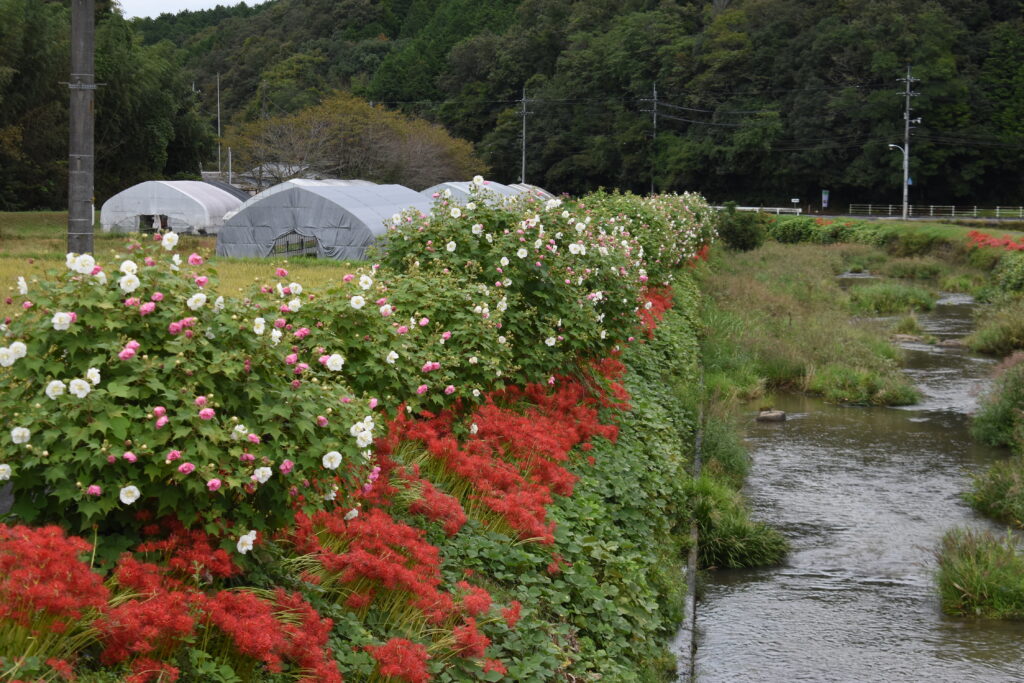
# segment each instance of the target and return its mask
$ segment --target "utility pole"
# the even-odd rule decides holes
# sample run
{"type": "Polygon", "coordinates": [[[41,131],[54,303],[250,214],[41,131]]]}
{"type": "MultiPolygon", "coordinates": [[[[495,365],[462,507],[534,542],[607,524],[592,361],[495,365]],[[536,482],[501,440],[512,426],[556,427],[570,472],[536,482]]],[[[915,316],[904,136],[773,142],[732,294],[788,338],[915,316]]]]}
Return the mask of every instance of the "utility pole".
{"type": "Polygon", "coordinates": [[[655,189],[655,175],[656,153],[657,121],[657,110],[658,104],[656,82],[654,82],[652,89],[652,141],[651,164],[651,171],[650,194],[654,195],[655,189]]]}
{"type": "Polygon", "coordinates": [[[524,84],[522,91],[522,97],[521,101],[522,113],[521,153],[521,166],[520,183],[526,183],[526,132],[527,118],[527,106],[526,89],[524,84]]]}
{"type": "Polygon", "coordinates": [[[94,69],[94,37],[95,31],[94,0],[72,0],[71,58],[69,87],[70,91],[70,123],[67,250],[76,253],[93,253],[94,191],[94,96],[96,88],[94,69]]]}
{"type": "MultiPolygon", "coordinates": [[[[909,63],[906,68],[906,77],[900,80],[905,83],[904,142],[902,149],[903,153],[903,188],[902,219],[907,220],[909,216],[909,184],[910,132],[912,123],[910,116],[911,111],[910,104],[911,97],[915,97],[918,93],[912,91],[912,83],[920,80],[912,77],[909,63]]],[[[919,118],[912,121],[919,124],[919,118]]]]}
{"type": "Polygon", "coordinates": [[[223,172],[221,162],[222,151],[221,144],[221,110],[220,87],[220,73],[218,73],[216,82],[217,84],[217,127],[218,149],[218,175],[222,176],[223,172]]]}

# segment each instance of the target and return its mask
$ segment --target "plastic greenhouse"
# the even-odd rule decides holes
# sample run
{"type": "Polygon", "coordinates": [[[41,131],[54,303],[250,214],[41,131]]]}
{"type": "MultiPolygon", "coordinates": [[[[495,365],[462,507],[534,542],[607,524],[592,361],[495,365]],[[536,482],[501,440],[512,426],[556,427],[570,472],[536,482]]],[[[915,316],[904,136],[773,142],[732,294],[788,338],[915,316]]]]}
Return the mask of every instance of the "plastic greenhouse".
{"type": "MultiPolygon", "coordinates": [[[[474,183],[467,181],[452,181],[437,184],[421,191],[422,195],[432,200],[434,194],[442,195],[446,189],[451,192],[449,201],[459,204],[464,204],[470,201],[470,190],[474,183]]],[[[498,202],[505,197],[515,197],[522,193],[511,187],[497,182],[485,181],[481,189],[499,196],[498,202]]]]}
{"type": "Polygon", "coordinates": [[[130,232],[169,228],[177,232],[215,234],[223,223],[225,214],[238,208],[242,203],[241,199],[213,185],[199,181],[147,181],[128,188],[111,197],[102,205],[100,219],[102,230],[106,232],[130,232]]]}
{"type": "Polygon", "coordinates": [[[510,187],[519,191],[519,192],[528,194],[535,195],[545,200],[555,199],[555,195],[541,187],[530,184],[520,183],[508,185],[510,187]]]}
{"type": "Polygon", "coordinates": [[[402,185],[299,185],[272,193],[246,207],[227,220],[218,235],[216,255],[232,257],[268,257],[272,255],[305,255],[342,260],[364,259],[367,247],[386,231],[385,223],[395,214],[410,208],[429,214],[432,203],[429,198],[402,185]]]}
{"type": "Polygon", "coordinates": [[[239,211],[275,193],[298,187],[333,186],[372,186],[377,184],[370,181],[362,180],[327,179],[309,179],[295,178],[272,186],[267,189],[249,197],[243,202],[241,206],[225,215],[225,222],[239,211]]]}

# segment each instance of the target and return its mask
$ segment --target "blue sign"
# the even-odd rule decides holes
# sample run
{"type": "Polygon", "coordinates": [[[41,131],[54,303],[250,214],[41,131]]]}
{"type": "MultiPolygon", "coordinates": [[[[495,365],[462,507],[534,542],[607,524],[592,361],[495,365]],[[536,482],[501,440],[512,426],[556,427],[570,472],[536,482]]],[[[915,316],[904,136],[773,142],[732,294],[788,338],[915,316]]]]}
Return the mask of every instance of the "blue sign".
{"type": "Polygon", "coordinates": [[[913,184],[913,179],[910,177],[908,177],[907,182],[908,186],[914,185],[913,184]]]}

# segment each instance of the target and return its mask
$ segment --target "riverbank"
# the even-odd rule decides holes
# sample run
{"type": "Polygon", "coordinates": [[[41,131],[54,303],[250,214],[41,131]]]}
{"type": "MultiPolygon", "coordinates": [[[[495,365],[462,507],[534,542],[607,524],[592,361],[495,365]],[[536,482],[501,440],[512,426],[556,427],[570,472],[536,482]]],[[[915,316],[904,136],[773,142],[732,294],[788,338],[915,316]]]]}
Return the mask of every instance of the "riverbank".
{"type": "MultiPolygon", "coordinates": [[[[899,358],[922,400],[898,409],[879,405],[827,402],[806,392],[809,382],[779,382],[774,392],[765,370],[780,366],[775,349],[787,349],[781,358],[811,358],[828,337],[808,335],[807,351],[800,346],[802,324],[787,325],[770,319],[787,320],[785,277],[770,277],[760,260],[770,252],[779,269],[808,270],[806,253],[770,242],[757,251],[723,257],[745,265],[729,275],[749,281],[732,297],[751,309],[768,300],[767,313],[731,310],[725,296],[714,296],[713,316],[729,321],[719,343],[725,360],[718,365],[745,380],[722,386],[752,386],[762,391],[747,391],[745,436],[756,462],[744,489],[756,517],[782,529],[793,546],[782,568],[710,573],[697,612],[698,644],[695,673],[701,681],[816,680],[998,680],[1016,677],[1021,659],[1021,628],[1017,624],[942,617],[934,580],[935,552],[950,524],[993,530],[998,527],[976,516],[960,497],[970,480],[963,472],[980,472],[1004,456],[971,440],[966,429],[977,400],[972,391],[995,364],[956,344],[971,327],[971,297],[945,294],[912,316],[920,339],[900,341],[899,358]],[[745,340],[743,320],[754,320],[773,335],[762,346],[745,340]],[[769,406],[788,412],[784,423],[754,423],[756,409],[769,406]]],[[[895,258],[876,246],[857,245],[794,245],[836,264],[820,280],[845,271],[850,291],[869,286],[873,279],[853,276],[915,273],[902,279],[934,290],[953,267],[943,260],[940,270],[925,256],[895,258]]],[[[901,316],[872,317],[853,322],[886,340],[901,316]]],[[[997,574],[1003,596],[1018,589],[1006,552],[994,555],[1003,570],[997,574]]],[[[835,296],[836,320],[853,317],[852,296],[835,296]]]]}

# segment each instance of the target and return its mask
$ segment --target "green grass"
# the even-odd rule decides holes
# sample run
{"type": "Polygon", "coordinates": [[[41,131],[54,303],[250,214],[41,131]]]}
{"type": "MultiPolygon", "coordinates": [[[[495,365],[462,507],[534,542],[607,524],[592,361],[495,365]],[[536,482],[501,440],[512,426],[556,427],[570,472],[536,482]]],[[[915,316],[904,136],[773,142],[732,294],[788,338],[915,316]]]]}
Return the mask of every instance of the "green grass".
{"type": "Polygon", "coordinates": [[[991,304],[979,314],[975,329],[966,339],[967,346],[975,351],[999,355],[1006,355],[1017,350],[1024,350],[1024,298],[1004,298],[1000,302],[991,304]]]}
{"type": "Polygon", "coordinates": [[[884,315],[914,311],[928,311],[934,308],[936,300],[935,294],[928,290],[920,287],[896,282],[879,282],[852,288],[850,292],[850,303],[852,312],[868,315],[884,315]]]}
{"type": "Polygon", "coordinates": [[[706,295],[703,317],[706,377],[708,388],[721,394],[752,398],[774,387],[814,391],[831,400],[868,404],[902,404],[916,401],[916,393],[899,369],[901,352],[887,341],[887,331],[876,325],[850,322],[847,304],[849,298],[836,283],[835,274],[844,271],[851,259],[874,260],[877,250],[859,245],[768,244],[753,252],[717,254],[709,268],[700,271],[701,286],[706,295]]]}
{"type": "Polygon", "coordinates": [[[995,464],[982,474],[975,476],[971,490],[965,494],[966,500],[981,513],[1015,527],[1024,529],[1024,456],[1018,456],[995,464]]]}
{"type": "Polygon", "coordinates": [[[922,280],[935,280],[947,270],[947,266],[937,259],[929,257],[894,258],[886,264],[882,271],[888,277],[903,279],[922,280]]]}
{"type": "Polygon", "coordinates": [[[942,608],[946,614],[1001,619],[1024,619],[1024,557],[1011,534],[999,539],[991,533],[957,528],[945,533],[937,553],[938,565],[937,578],[942,608]]]}
{"type": "Polygon", "coordinates": [[[996,377],[988,392],[983,396],[980,407],[972,422],[971,428],[972,434],[976,439],[993,446],[1013,448],[1018,454],[1024,455],[1024,353],[1017,353],[1004,360],[996,370],[996,377]]]}
{"type": "Polygon", "coordinates": [[[920,336],[924,331],[917,317],[911,314],[901,317],[893,326],[891,331],[895,334],[903,334],[920,336]]]}
{"type": "Polygon", "coordinates": [[[691,481],[688,490],[689,503],[699,528],[699,560],[702,568],[737,568],[775,565],[781,562],[788,550],[788,543],[781,533],[765,524],[751,520],[746,507],[739,493],[726,484],[707,475],[691,481]]]}

